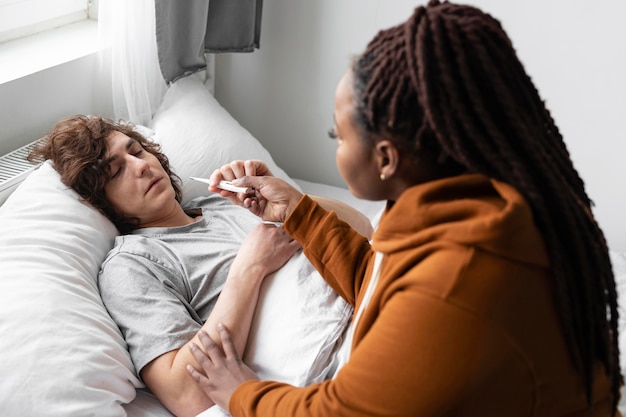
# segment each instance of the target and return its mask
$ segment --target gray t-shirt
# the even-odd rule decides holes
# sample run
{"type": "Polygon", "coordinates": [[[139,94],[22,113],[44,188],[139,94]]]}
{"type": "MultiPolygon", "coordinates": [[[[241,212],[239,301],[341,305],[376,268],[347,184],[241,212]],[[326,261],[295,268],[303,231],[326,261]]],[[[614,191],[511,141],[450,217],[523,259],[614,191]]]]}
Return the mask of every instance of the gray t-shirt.
{"type": "Polygon", "coordinates": [[[168,228],[144,228],[116,238],[114,248],[110,251],[102,265],[98,280],[101,296],[108,311],[123,333],[138,374],[146,364],[162,354],[181,347],[193,337],[208,317],[226,280],[229,269],[243,239],[262,220],[243,209],[216,195],[194,199],[186,206],[186,210],[201,209],[204,218],[190,225],[168,228]]]}

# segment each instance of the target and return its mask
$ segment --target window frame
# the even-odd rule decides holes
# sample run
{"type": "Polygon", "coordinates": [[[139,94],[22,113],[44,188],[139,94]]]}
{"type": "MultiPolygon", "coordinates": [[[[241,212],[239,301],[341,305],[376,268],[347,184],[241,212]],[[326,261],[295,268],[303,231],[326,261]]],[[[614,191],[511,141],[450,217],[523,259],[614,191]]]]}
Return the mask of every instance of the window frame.
{"type": "Polygon", "coordinates": [[[92,18],[94,7],[92,0],[0,0],[0,43],[22,38],[42,32],[92,18]]]}

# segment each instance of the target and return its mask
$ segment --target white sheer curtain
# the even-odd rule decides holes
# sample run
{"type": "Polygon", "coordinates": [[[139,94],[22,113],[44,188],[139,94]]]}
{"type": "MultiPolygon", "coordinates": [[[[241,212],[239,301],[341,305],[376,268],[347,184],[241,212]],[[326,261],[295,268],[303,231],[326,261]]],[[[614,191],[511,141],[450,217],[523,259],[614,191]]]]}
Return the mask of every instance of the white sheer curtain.
{"type": "Polygon", "coordinates": [[[157,51],[155,28],[155,0],[100,0],[98,12],[100,40],[104,46],[102,50],[104,55],[110,53],[110,59],[102,59],[101,63],[110,68],[103,68],[105,74],[110,73],[114,114],[116,119],[124,119],[136,124],[149,125],[153,115],[160,104],[167,87],[160,70],[157,51]]]}

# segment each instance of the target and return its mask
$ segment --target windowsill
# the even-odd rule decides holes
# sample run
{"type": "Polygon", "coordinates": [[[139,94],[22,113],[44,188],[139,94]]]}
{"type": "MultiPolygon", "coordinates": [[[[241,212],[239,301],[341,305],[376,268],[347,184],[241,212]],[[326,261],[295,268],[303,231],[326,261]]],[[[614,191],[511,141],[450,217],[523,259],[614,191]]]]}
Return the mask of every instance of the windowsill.
{"type": "Polygon", "coordinates": [[[88,55],[98,51],[98,25],[96,20],[85,20],[58,28],[0,44],[0,85],[26,76],[88,55]]]}

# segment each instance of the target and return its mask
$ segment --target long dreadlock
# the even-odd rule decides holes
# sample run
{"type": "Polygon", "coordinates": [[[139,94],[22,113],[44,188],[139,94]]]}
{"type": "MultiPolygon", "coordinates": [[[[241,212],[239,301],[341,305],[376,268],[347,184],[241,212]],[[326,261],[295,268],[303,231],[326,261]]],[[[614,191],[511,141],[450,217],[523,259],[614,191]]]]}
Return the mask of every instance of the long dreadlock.
{"type": "Polygon", "coordinates": [[[472,172],[478,172],[510,184],[522,193],[531,206],[535,220],[545,240],[552,264],[556,302],[573,360],[583,379],[589,406],[592,402],[593,368],[599,359],[603,364],[611,381],[615,412],[622,378],[619,367],[617,294],[606,241],[591,212],[592,202],[586,194],[583,182],[574,167],[560,133],[538,92],[517,57],[511,42],[497,20],[473,7],[430,1],[427,7],[418,7],[407,22],[378,33],[354,65],[357,120],[368,133],[390,133],[401,149],[438,146],[441,161],[449,158],[472,172]]]}

